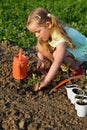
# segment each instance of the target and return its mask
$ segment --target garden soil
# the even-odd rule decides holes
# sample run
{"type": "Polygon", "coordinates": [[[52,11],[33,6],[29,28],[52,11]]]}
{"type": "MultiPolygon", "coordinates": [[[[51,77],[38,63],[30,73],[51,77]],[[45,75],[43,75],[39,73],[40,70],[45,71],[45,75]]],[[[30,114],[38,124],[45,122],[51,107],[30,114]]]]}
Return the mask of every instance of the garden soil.
{"type": "MultiPolygon", "coordinates": [[[[13,60],[14,56],[18,54],[20,48],[16,45],[11,44],[7,41],[3,41],[0,45],[0,130],[86,130],[87,128],[87,117],[78,117],[76,112],[75,107],[69,100],[67,97],[66,91],[65,89],[65,85],[63,85],[54,91],[51,91],[52,87],[53,87],[58,84],[60,78],[61,80],[65,76],[65,72],[64,75],[60,73],[59,78],[58,75],[56,77],[48,87],[38,92],[34,92],[34,88],[37,80],[43,77],[44,75],[43,73],[36,70],[36,64],[37,60],[36,51],[35,47],[24,49],[23,50],[24,55],[26,55],[28,59],[28,73],[26,78],[22,80],[15,79],[13,76],[12,69],[13,60]]],[[[45,65],[49,66],[48,60],[45,65]]]]}

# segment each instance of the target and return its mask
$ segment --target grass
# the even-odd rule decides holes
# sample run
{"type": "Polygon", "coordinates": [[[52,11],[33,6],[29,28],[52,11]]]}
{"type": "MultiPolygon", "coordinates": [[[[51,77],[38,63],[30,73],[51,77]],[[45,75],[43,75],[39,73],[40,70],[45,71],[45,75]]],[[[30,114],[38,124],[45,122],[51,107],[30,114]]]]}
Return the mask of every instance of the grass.
{"type": "Polygon", "coordinates": [[[40,0],[42,1],[34,0],[1,0],[0,3],[0,41],[7,39],[8,40],[12,43],[15,43],[20,46],[25,47],[29,47],[36,44],[36,39],[33,34],[30,33],[26,28],[26,21],[27,17],[30,12],[31,11],[35,8],[39,7],[43,7],[47,9],[65,23],[66,23],[71,26],[74,27],[82,33],[87,36],[87,4],[86,0],[73,0],[73,2],[72,2],[69,0],[63,1],[65,0],[49,0],[51,1],[45,0],[40,0]]]}

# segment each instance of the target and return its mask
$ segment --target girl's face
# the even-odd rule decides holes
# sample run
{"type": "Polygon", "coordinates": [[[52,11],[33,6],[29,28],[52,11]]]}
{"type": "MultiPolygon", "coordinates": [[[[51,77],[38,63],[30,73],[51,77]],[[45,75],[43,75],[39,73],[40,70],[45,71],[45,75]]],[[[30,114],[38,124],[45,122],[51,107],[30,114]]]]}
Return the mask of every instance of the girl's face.
{"type": "Polygon", "coordinates": [[[39,26],[39,25],[35,23],[31,23],[28,27],[28,28],[30,31],[30,32],[34,33],[36,37],[39,41],[43,41],[46,42],[49,38],[51,34],[51,23],[47,22],[44,26],[39,26]]]}

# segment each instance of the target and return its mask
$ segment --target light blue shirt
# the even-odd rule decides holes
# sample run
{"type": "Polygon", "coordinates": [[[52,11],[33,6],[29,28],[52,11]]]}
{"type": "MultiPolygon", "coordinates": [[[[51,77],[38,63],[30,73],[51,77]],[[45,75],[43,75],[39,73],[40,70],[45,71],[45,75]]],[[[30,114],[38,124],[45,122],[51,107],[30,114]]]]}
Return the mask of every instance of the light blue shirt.
{"type": "Polygon", "coordinates": [[[73,50],[67,46],[67,50],[74,55],[76,59],[82,63],[85,61],[87,61],[87,37],[83,35],[78,31],[73,28],[69,27],[64,27],[68,35],[71,39],[74,45],[75,45],[75,49],[73,50]]]}
{"type": "MultiPolygon", "coordinates": [[[[75,45],[75,49],[73,51],[68,45],[66,48],[69,52],[73,54],[76,59],[81,63],[84,63],[82,62],[87,61],[87,37],[81,34],[80,32],[73,28],[66,26],[64,26],[64,28],[66,31],[68,35],[71,39],[74,45],[75,45]]],[[[53,47],[56,47],[57,45],[62,43],[67,42],[64,38],[60,36],[56,30],[55,30],[52,35],[52,41],[47,42],[53,47]]]]}

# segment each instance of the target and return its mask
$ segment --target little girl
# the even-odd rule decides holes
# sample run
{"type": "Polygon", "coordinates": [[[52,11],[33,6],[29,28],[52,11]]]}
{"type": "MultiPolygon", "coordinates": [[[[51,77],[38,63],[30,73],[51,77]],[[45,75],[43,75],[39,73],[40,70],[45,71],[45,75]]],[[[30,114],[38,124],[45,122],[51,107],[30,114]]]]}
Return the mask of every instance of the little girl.
{"type": "Polygon", "coordinates": [[[69,63],[70,63],[70,68],[74,69],[77,73],[78,74],[82,74],[82,71],[80,67],[79,66],[85,61],[87,61],[87,38],[79,32],[76,30],[70,27],[64,25],[52,14],[43,8],[37,8],[33,10],[28,17],[27,21],[27,25],[28,30],[35,34],[35,35],[38,40],[37,47],[38,51],[37,54],[38,58],[37,69],[45,68],[44,67],[44,58],[48,58],[52,63],[48,72],[43,80],[39,83],[37,83],[35,91],[41,90],[41,88],[46,87],[54,78],[60,67],[62,63],[66,65],[69,63]]]}

